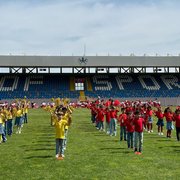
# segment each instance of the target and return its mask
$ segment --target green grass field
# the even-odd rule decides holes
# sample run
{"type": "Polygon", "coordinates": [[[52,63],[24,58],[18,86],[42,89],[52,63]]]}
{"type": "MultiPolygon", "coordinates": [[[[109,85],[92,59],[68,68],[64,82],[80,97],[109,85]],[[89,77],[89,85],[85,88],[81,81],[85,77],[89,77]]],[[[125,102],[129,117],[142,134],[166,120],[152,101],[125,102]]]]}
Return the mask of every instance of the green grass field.
{"type": "Polygon", "coordinates": [[[154,133],[150,134],[144,133],[144,146],[142,155],[135,155],[132,150],[128,150],[127,147],[126,142],[119,142],[119,127],[118,129],[118,137],[111,137],[102,132],[97,131],[90,121],[90,112],[86,109],[76,109],[73,114],[73,122],[71,128],[69,129],[67,150],[65,152],[65,159],[60,161],[55,159],[55,149],[54,128],[50,126],[49,114],[41,109],[30,110],[29,115],[29,123],[23,127],[22,134],[18,135],[14,134],[9,138],[7,142],[0,145],[0,179],[5,180],[19,180],[23,179],[30,180],[34,179],[39,180],[45,179],[54,180],[58,179],[62,180],[66,179],[70,180],[91,179],[106,179],[110,180],[119,179],[149,179],[154,180],[163,179],[180,179],[180,143],[176,141],[174,130],[172,139],[168,139],[164,136],[160,138],[157,134],[157,129],[154,125],[154,133]]]}

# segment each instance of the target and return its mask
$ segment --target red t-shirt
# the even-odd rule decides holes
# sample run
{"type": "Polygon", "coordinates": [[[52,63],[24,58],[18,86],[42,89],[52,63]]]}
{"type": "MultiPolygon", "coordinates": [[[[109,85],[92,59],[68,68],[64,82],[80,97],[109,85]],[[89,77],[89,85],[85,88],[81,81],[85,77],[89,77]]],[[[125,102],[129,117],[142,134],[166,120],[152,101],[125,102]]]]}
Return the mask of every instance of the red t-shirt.
{"type": "Polygon", "coordinates": [[[125,114],[120,114],[119,117],[120,126],[125,126],[125,123],[127,119],[127,115],[125,114]]]}
{"type": "Polygon", "coordinates": [[[109,123],[110,123],[110,118],[111,120],[110,116],[110,112],[108,111],[106,111],[105,114],[106,118],[106,122],[109,123]]]}
{"type": "Polygon", "coordinates": [[[133,121],[134,126],[135,130],[135,132],[143,132],[143,126],[144,122],[145,122],[143,118],[140,118],[136,119],[136,117],[133,121]]]}
{"type": "Polygon", "coordinates": [[[134,130],[133,119],[128,119],[128,117],[125,123],[127,131],[128,132],[134,132],[134,130]]]}
{"type": "Polygon", "coordinates": [[[178,115],[174,115],[173,120],[174,122],[175,120],[175,125],[176,127],[180,127],[180,114],[178,115]]]}
{"type": "Polygon", "coordinates": [[[167,113],[164,113],[164,117],[165,117],[167,122],[171,122],[173,119],[173,114],[169,112],[165,112],[167,113]]]}
{"type": "Polygon", "coordinates": [[[155,113],[155,117],[156,115],[158,119],[163,119],[164,116],[162,112],[160,111],[156,111],[155,113]]]}
{"type": "Polygon", "coordinates": [[[97,118],[99,121],[104,121],[104,110],[102,109],[98,109],[97,118]]]}
{"type": "Polygon", "coordinates": [[[146,112],[146,116],[148,116],[148,117],[153,115],[153,111],[151,110],[147,110],[146,112]]]}
{"type": "Polygon", "coordinates": [[[115,110],[111,110],[110,113],[110,118],[117,118],[117,112],[119,111],[115,110]]]}

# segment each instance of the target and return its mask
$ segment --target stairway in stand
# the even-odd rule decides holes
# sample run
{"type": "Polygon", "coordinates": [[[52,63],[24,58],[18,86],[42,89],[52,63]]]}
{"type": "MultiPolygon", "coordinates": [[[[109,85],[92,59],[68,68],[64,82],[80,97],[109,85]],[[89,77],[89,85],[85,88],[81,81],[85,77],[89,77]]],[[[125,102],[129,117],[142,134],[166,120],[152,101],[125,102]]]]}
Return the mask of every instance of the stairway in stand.
{"type": "Polygon", "coordinates": [[[82,89],[80,92],[79,100],[81,101],[85,101],[86,99],[85,93],[82,89]]]}

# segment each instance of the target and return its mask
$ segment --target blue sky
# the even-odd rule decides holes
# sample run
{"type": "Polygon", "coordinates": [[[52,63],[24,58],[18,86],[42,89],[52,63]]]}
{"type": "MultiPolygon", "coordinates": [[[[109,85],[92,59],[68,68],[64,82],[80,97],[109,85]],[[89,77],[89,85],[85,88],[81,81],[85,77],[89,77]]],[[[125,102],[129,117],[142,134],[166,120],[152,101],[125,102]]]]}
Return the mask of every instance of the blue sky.
{"type": "Polygon", "coordinates": [[[0,54],[10,54],[49,55],[82,55],[84,50],[84,45],[86,45],[86,55],[120,55],[129,55],[133,53],[136,55],[144,55],[142,54],[153,55],[157,54],[164,55],[168,54],[177,55],[180,53],[180,10],[180,0],[103,0],[18,0],[0,0],[0,54]]]}

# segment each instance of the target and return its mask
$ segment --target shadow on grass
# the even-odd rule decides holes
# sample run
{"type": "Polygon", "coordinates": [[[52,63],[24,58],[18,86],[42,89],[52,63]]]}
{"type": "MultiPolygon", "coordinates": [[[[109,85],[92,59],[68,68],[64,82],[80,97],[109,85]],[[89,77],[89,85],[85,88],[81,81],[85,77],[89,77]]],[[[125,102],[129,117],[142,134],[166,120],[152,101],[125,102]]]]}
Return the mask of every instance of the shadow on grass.
{"type": "Polygon", "coordinates": [[[116,147],[108,147],[104,148],[100,148],[100,150],[119,150],[117,149],[121,150],[119,149],[124,149],[126,148],[116,147]]]}
{"type": "Polygon", "coordinates": [[[54,148],[37,148],[35,149],[27,149],[25,150],[26,152],[29,151],[27,152],[32,151],[39,151],[50,150],[54,150],[54,148]]]}
{"type": "Polygon", "coordinates": [[[40,159],[52,158],[54,156],[31,156],[24,158],[27,159],[34,159],[39,158],[37,159],[41,158],[40,159]]]}
{"type": "Polygon", "coordinates": [[[114,154],[120,154],[118,153],[125,154],[132,154],[134,152],[132,151],[113,151],[109,153],[114,154]]]}

